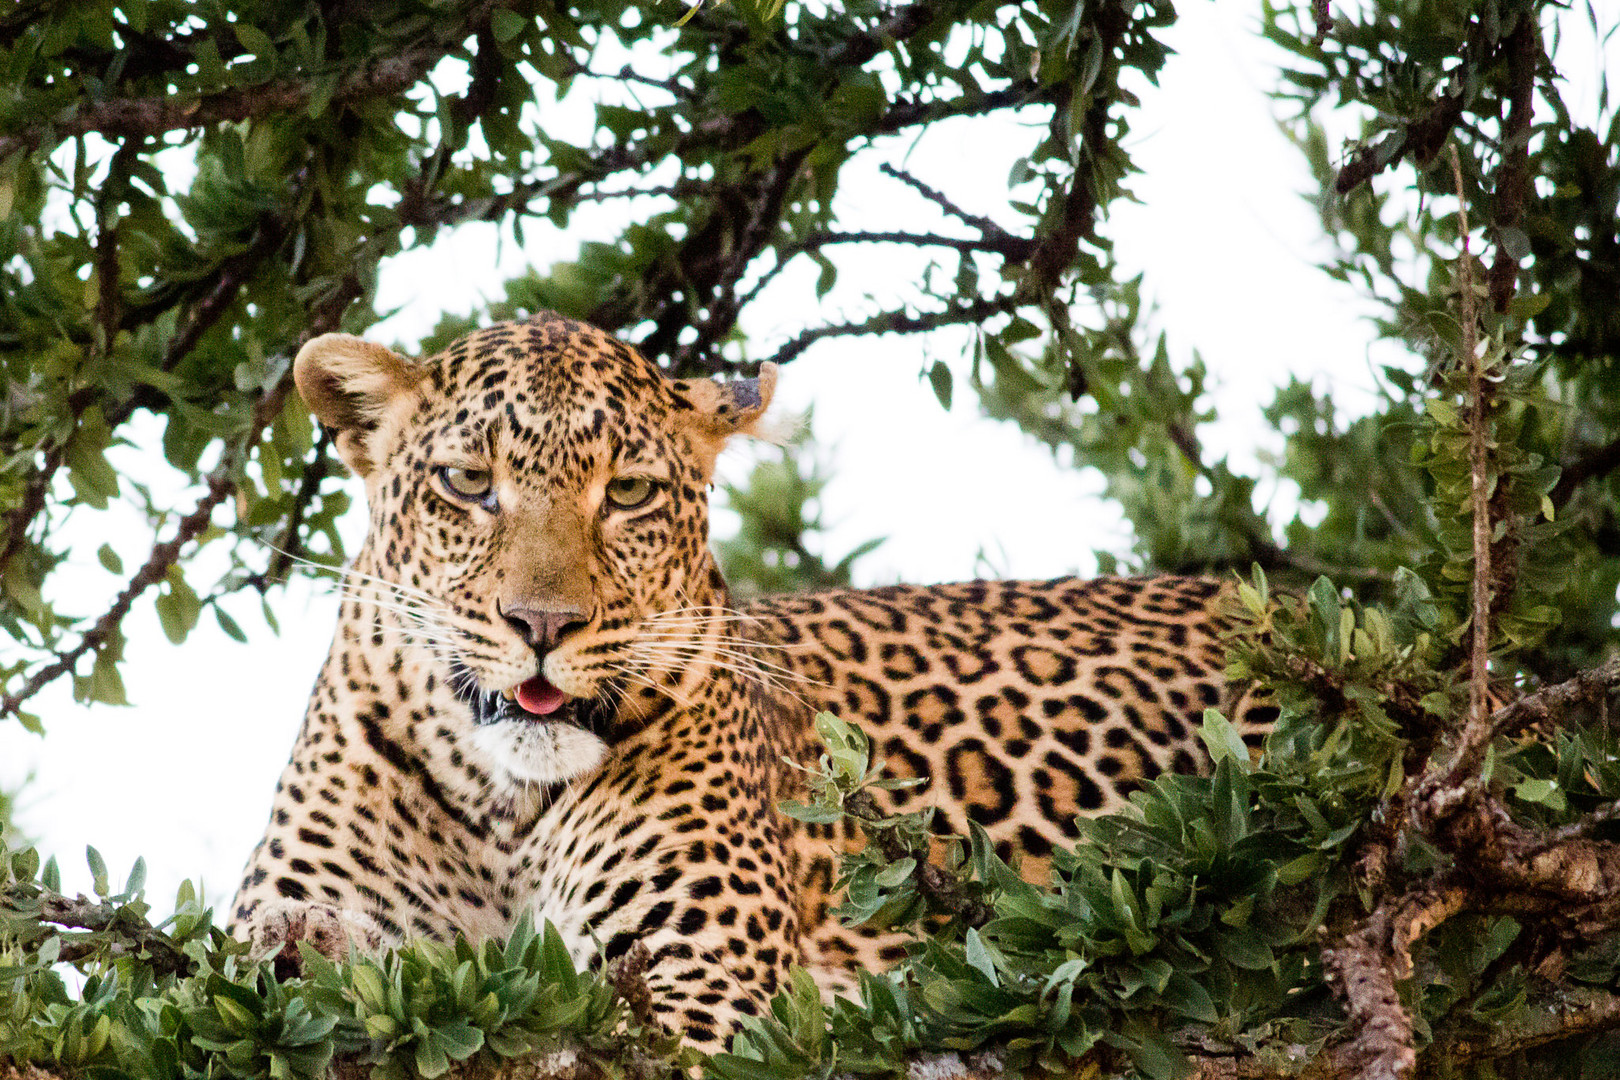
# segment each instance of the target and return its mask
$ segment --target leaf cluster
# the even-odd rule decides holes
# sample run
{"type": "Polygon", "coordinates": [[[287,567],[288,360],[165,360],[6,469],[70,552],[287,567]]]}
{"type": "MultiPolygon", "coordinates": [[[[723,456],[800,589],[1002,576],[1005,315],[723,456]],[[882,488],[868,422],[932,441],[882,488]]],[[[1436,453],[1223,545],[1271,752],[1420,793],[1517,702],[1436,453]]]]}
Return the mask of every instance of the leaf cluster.
{"type": "Polygon", "coordinates": [[[42,867],[34,850],[0,854],[0,1059],[67,1069],[97,1077],[230,1077],[316,1080],[337,1060],[381,1078],[443,1075],[457,1063],[490,1063],[564,1053],[589,1075],[667,1076],[693,1059],[667,1031],[642,1027],[609,982],[577,969],[556,931],[521,922],[506,941],[415,942],[382,955],[332,963],[304,946],[305,976],[279,980],[272,967],[215,927],[189,882],[178,893],[175,914],[155,927],[147,922],[140,863],[122,890],[111,892],[99,856],[90,850],[98,901],[62,897],[54,860],[42,867]],[[71,989],[60,968],[68,960],[85,975],[80,990],[71,989]]]}

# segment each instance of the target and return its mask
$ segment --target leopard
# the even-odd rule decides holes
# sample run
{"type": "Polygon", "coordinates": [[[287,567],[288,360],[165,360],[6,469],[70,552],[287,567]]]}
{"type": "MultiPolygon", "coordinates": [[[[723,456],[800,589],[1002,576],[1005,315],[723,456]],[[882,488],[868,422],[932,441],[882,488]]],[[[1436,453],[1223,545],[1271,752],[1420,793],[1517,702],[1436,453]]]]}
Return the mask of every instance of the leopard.
{"type": "Polygon", "coordinates": [[[838,854],[861,841],[849,823],[805,823],[783,812],[782,800],[805,797],[804,763],[818,756],[813,717],[827,710],[861,727],[893,773],[929,782],[878,794],[892,811],[933,805],[942,834],[984,827],[1002,856],[1036,881],[1056,846],[1074,840],[1076,815],[1117,809],[1133,788],[1165,771],[1207,767],[1194,731],[1204,708],[1223,708],[1252,744],[1263,738],[1276,710],[1223,677],[1223,637],[1233,627],[1228,586],[1192,576],[881,587],[734,601],[709,546],[710,494],[717,457],[735,437],[770,437],[775,366],[746,379],[673,378],[619,338],[556,314],[475,329],[431,357],[412,359],[350,334],[322,334],[301,347],[292,367],[298,391],[365,492],[368,530],[345,573],[334,639],[231,909],[230,927],[276,961],[297,964],[299,939],[334,957],[418,939],[503,937],[524,919],[549,922],[582,968],[617,965],[636,952],[657,1021],[706,1053],[717,1050],[804,966],[832,993],[902,955],[895,933],[842,926],[834,916],[838,854]]]}

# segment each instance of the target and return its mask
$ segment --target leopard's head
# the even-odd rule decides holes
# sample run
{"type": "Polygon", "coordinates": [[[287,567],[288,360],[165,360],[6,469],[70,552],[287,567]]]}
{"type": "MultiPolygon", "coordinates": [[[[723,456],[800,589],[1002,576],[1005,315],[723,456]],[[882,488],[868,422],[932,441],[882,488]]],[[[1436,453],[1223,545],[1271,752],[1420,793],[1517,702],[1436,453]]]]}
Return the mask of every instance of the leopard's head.
{"type": "Polygon", "coordinates": [[[546,314],[529,323],[503,323],[468,335],[430,359],[417,363],[353,336],[328,334],[308,342],[295,361],[296,382],[308,406],[333,433],[338,455],[364,480],[371,518],[368,536],[356,559],[350,589],[462,704],[478,745],[514,779],[552,784],[598,765],[611,740],[680,686],[727,599],[709,549],[707,492],[716,457],[730,435],[755,432],[769,404],[776,372],[768,365],[758,379],[671,381],[632,348],[589,326],[546,314]]]}

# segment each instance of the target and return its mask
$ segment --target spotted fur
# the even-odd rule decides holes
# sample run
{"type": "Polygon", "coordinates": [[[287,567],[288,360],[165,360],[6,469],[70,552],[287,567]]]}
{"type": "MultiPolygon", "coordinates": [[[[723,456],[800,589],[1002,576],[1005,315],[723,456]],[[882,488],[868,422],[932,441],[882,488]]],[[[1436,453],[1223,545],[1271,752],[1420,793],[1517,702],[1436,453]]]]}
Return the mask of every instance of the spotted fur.
{"type": "Polygon", "coordinates": [[[933,777],[927,788],[889,795],[897,809],[931,800],[953,831],[977,820],[1027,875],[1041,875],[1052,846],[1074,836],[1073,815],[1111,808],[1141,778],[1202,764],[1192,729],[1205,706],[1223,706],[1256,738],[1271,716],[1227,689],[1220,674],[1221,588],[1198,579],[970,583],[779,597],[734,609],[707,547],[707,488],[716,454],[730,435],[755,431],[769,402],[774,371],[753,382],[670,381],[630,348],[589,326],[548,316],[478,331],[421,364],[347,336],[329,335],[307,345],[295,367],[300,389],[366,487],[371,527],[350,574],[333,646],[233,908],[235,925],[271,948],[301,937],[329,952],[415,936],[500,935],[524,912],[552,920],[581,964],[617,959],[639,941],[653,956],[648,981],[659,1016],[711,1050],[780,988],[791,964],[809,964],[829,987],[893,958],[896,941],[838,927],[827,918],[836,848],[855,841],[829,826],[801,826],[777,812],[778,800],[799,794],[800,776],[782,761],[814,758],[809,718],[824,707],[864,725],[895,773],[933,777]]]}

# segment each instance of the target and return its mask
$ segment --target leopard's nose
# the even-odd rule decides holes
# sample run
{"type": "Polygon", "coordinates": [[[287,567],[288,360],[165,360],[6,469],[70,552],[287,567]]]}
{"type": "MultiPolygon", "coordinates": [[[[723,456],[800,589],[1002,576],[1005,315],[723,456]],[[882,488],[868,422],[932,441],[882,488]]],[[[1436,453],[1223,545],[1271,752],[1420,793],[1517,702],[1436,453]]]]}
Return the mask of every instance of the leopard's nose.
{"type": "Polygon", "coordinates": [[[556,646],[562,636],[583,627],[588,622],[584,613],[576,609],[553,610],[521,605],[505,610],[497,603],[497,611],[509,624],[523,636],[527,644],[543,655],[556,646]]]}

